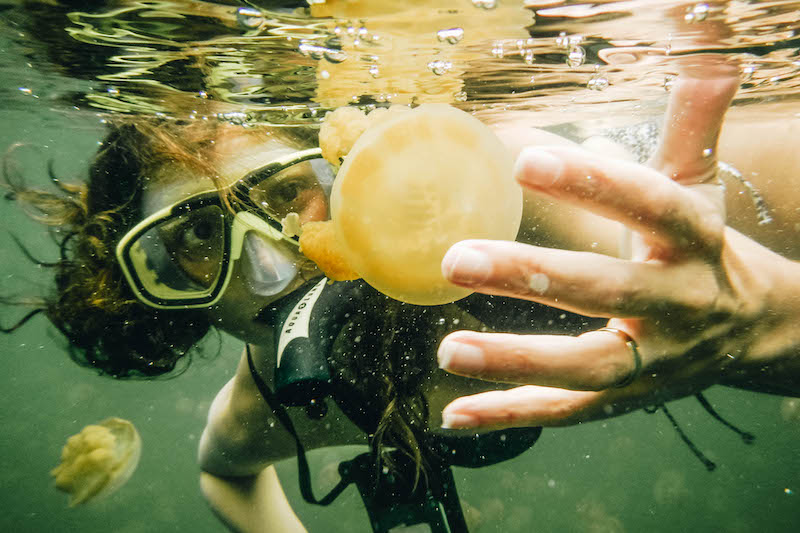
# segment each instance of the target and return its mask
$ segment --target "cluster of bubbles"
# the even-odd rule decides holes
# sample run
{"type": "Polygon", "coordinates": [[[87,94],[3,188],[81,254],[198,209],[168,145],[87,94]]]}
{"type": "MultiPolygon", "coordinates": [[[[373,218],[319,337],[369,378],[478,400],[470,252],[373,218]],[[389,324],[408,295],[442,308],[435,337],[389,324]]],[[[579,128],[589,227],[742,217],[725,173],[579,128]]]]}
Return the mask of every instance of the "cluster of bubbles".
{"type": "MultiPolygon", "coordinates": [[[[562,32],[556,37],[555,42],[557,46],[567,51],[565,60],[566,64],[572,68],[577,68],[583,66],[586,60],[586,49],[582,46],[583,38],[580,34],[569,35],[565,32],[562,32]]],[[[590,90],[599,91],[605,91],[610,85],[608,78],[599,72],[599,67],[595,65],[595,72],[587,82],[587,86],[590,90]]]]}
{"type": "Polygon", "coordinates": [[[676,76],[673,74],[669,74],[665,75],[664,80],[662,85],[665,91],[669,92],[672,88],[675,82],[676,76]]]}
{"type": "Polygon", "coordinates": [[[440,76],[450,71],[452,67],[452,62],[444,60],[435,60],[428,63],[428,67],[435,75],[440,76]]]}
{"type": "Polygon", "coordinates": [[[581,35],[567,35],[566,32],[561,32],[557,38],[556,36],[556,45],[564,49],[568,50],[566,58],[566,62],[570,67],[575,68],[579,67],[584,64],[586,56],[585,50],[581,45],[583,38],[581,35]]]}
{"type": "Polygon", "coordinates": [[[610,84],[608,79],[604,76],[599,73],[595,73],[589,80],[587,84],[587,87],[592,90],[598,91],[602,91],[608,88],[610,84]]]}
{"type": "Polygon", "coordinates": [[[336,25],[333,30],[334,35],[341,40],[348,39],[356,49],[365,42],[376,42],[380,40],[380,36],[369,32],[362,20],[355,23],[351,21],[347,21],[336,25]]]}
{"type": "Polygon", "coordinates": [[[342,49],[320,45],[308,40],[301,40],[297,50],[305,56],[313,59],[320,60],[323,58],[331,63],[343,63],[348,57],[347,53],[342,49]]]}
{"type": "Polygon", "coordinates": [[[535,41],[532,37],[526,40],[522,39],[515,40],[516,49],[506,50],[503,41],[495,41],[492,46],[492,55],[494,58],[501,59],[508,55],[519,55],[527,65],[533,65],[535,61],[534,49],[535,41]]]}
{"type": "MultiPolygon", "coordinates": [[[[305,56],[317,60],[324,59],[331,63],[342,63],[348,59],[348,54],[342,47],[342,42],[346,41],[356,49],[366,42],[374,43],[380,40],[380,36],[369,32],[363,21],[344,21],[336,25],[333,29],[333,36],[322,44],[315,40],[305,39],[301,40],[298,47],[298,51],[305,56]]],[[[373,62],[369,71],[372,76],[377,78],[379,74],[379,68],[377,64],[377,56],[372,56],[373,62]]]]}
{"type": "Polygon", "coordinates": [[[709,12],[709,8],[708,4],[703,3],[699,3],[691,7],[687,8],[684,18],[685,22],[689,23],[700,22],[704,21],[707,17],[709,12]]]}
{"type": "Polygon", "coordinates": [[[457,28],[442,29],[437,32],[437,38],[439,42],[447,42],[448,44],[455,45],[463,39],[464,34],[464,30],[459,27],[455,27],[457,28]]]}
{"type": "Polygon", "coordinates": [[[493,9],[497,6],[497,0],[472,0],[473,6],[486,10],[493,9]]]}

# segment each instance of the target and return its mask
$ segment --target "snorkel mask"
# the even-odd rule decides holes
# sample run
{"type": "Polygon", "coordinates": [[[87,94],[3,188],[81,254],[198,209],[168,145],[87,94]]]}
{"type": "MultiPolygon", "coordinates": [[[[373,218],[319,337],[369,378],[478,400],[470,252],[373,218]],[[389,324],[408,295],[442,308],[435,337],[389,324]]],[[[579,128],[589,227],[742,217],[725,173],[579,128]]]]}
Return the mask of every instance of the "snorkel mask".
{"type": "Polygon", "coordinates": [[[320,148],[315,148],[286,155],[250,172],[221,193],[217,189],[196,194],[150,215],[127,232],[117,245],[116,255],[124,275],[137,298],[148,306],[161,309],[203,308],[217,303],[229,284],[237,262],[244,261],[241,268],[251,292],[260,296],[273,296],[286,289],[298,273],[291,251],[298,246],[295,234],[285,228],[289,221],[325,219],[328,214],[328,200],[334,174],[329,164],[322,159],[320,148]],[[231,210],[222,200],[228,198],[231,210]]]}

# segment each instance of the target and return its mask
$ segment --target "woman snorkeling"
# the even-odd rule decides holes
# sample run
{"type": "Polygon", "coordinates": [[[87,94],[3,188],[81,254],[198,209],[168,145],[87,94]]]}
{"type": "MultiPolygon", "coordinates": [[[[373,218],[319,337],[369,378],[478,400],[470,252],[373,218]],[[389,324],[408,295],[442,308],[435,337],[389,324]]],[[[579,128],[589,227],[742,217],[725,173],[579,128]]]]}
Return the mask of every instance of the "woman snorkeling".
{"type": "MultiPolygon", "coordinates": [[[[422,465],[421,446],[442,430],[441,410],[458,396],[488,391],[494,384],[462,378],[435,368],[435,354],[439,340],[455,328],[479,329],[483,324],[457,306],[422,308],[401,304],[366,288],[358,308],[336,332],[329,359],[335,380],[348,385],[361,404],[353,408],[332,403],[323,418],[310,418],[302,408],[286,407],[292,431],[266,400],[260,382],[271,388],[275,385],[276,332],[269,319],[280,301],[319,276],[317,270],[298,251],[285,217],[294,212],[303,222],[327,218],[327,194],[334,176],[319,156],[313,131],[299,128],[251,128],[201,121],[183,123],[149,119],[124,119],[113,125],[94,161],[86,186],[69,186],[56,181],[60,191],[54,194],[31,189],[7,174],[12,198],[39,211],[44,222],[61,230],[61,260],[53,264],[57,291],[41,308],[74,345],[73,358],[117,377],[136,375],[154,376],[171,371],[212,325],[247,343],[235,376],[215,397],[200,444],[201,488],[213,509],[234,531],[302,530],[283,493],[271,464],[298,453],[293,431],[306,448],[369,443],[378,457],[385,448],[400,448],[422,465]]],[[[732,91],[720,91],[711,106],[691,111],[705,134],[689,138],[690,164],[709,146],[714,146],[732,91]]],[[[629,365],[613,363],[598,389],[638,391],[635,379],[629,387],[613,388],[639,376],[629,365]]],[[[531,129],[523,144],[568,143],[531,129]]],[[[687,124],[668,120],[665,138],[673,138],[687,124]]],[[[618,349],[619,337],[603,333],[603,342],[618,349]]],[[[716,381],[706,378],[692,383],[696,390],[716,381]]],[[[564,405],[554,401],[553,410],[563,414],[564,405]]],[[[467,425],[450,418],[449,426],[467,425]]],[[[451,355],[446,367],[458,359],[451,355]]]]}
{"type": "MultiPolygon", "coordinates": [[[[277,528],[276,515],[292,527],[300,527],[284,500],[271,464],[298,453],[294,439],[257,387],[256,378],[274,387],[276,333],[269,320],[275,303],[321,274],[298,251],[296,242],[280,223],[291,212],[303,222],[327,218],[327,195],[334,175],[315,147],[315,131],[297,128],[244,128],[223,123],[123,119],[114,125],[90,167],[88,184],[71,186],[54,179],[58,190],[51,193],[26,187],[15,175],[6,175],[12,199],[37,211],[40,220],[60,230],[61,260],[47,265],[55,271],[56,293],[33,312],[43,312],[70,340],[74,360],[115,377],[155,376],[172,371],[213,325],[248,343],[234,378],[216,395],[200,445],[199,460],[204,472],[201,485],[214,510],[235,530],[253,531],[253,519],[277,528]]],[[[389,447],[402,449],[419,467],[425,467],[420,443],[442,423],[438,416],[445,404],[461,394],[478,392],[490,386],[444,373],[434,367],[437,341],[456,326],[481,327],[480,323],[454,305],[431,308],[408,306],[364,287],[357,311],[329,334],[336,338],[330,356],[335,382],[343,384],[366,404],[351,407],[347,417],[335,402],[323,419],[310,419],[303,408],[286,408],[296,433],[305,448],[349,444],[371,444],[376,456],[389,447]]]]}

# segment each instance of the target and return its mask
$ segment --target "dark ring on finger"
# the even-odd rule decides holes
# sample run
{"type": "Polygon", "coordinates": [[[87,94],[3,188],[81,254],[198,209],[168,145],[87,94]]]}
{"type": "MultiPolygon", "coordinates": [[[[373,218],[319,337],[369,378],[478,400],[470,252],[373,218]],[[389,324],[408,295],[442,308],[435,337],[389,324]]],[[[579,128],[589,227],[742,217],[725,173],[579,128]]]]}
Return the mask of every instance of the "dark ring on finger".
{"type": "Polygon", "coordinates": [[[622,338],[623,340],[630,349],[634,364],[633,370],[624,378],[613,386],[616,388],[621,388],[627,386],[640,376],[642,368],[642,363],[641,356],[638,349],[638,345],[634,339],[627,333],[619,329],[608,327],[604,327],[596,331],[607,331],[615,334],[622,338]]]}

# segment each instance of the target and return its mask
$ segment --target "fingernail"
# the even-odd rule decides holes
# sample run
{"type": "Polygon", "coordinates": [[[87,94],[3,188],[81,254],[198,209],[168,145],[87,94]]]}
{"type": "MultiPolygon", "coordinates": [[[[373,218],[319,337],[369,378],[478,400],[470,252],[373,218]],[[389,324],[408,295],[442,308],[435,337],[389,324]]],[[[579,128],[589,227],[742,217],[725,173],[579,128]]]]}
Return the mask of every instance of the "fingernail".
{"type": "Polygon", "coordinates": [[[455,429],[476,427],[478,424],[478,418],[473,416],[459,413],[442,413],[442,422],[441,427],[444,429],[455,429]]]}
{"type": "Polygon", "coordinates": [[[564,165],[560,159],[548,151],[536,148],[527,148],[522,151],[517,159],[514,170],[514,176],[520,183],[535,186],[544,187],[552,185],[556,182],[563,172],[564,165]]]}
{"type": "Polygon", "coordinates": [[[485,356],[482,349],[473,345],[454,341],[445,340],[441,343],[437,352],[439,367],[446,370],[453,369],[469,372],[479,372],[485,368],[485,356]]]}
{"type": "Polygon", "coordinates": [[[492,270],[492,262],[487,255],[468,246],[459,245],[455,245],[448,250],[442,261],[441,266],[442,273],[446,279],[456,282],[475,284],[482,283],[488,279],[492,270]]]}

